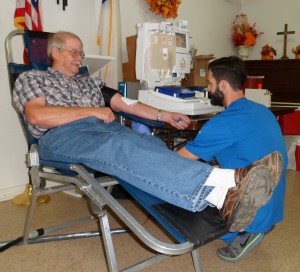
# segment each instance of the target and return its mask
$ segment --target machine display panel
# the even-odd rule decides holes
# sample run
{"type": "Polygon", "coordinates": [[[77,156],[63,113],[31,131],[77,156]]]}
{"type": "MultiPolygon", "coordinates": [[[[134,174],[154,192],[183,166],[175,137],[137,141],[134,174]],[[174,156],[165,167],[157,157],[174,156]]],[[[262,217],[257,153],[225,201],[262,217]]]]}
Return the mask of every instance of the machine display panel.
{"type": "Polygon", "coordinates": [[[176,47],[181,48],[187,48],[188,44],[187,46],[187,34],[183,33],[176,32],[175,34],[176,36],[176,47]]]}

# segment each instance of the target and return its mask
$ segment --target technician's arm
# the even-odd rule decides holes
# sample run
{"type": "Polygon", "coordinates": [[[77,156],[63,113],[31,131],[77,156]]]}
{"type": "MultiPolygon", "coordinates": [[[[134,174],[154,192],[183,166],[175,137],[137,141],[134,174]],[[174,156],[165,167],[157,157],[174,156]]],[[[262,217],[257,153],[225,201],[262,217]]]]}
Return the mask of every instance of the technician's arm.
{"type": "Polygon", "coordinates": [[[28,122],[33,125],[36,125],[43,128],[51,128],[66,124],[83,118],[93,116],[97,118],[102,120],[107,123],[114,121],[115,117],[113,113],[110,108],[106,107],[100,108],[88,107],[84,108],[78,107],[70,107],[50,106],[46,106],[44,96],[40,97],[32,100],[25,105],[24,113],[28,122]]]}
{"type": "Polygon", "coordinates": [[[194,160],[199,160],[199,158],[190,152],[184,147],[183,147],[177,151],[178,154],[183,157],[194,160]]]}

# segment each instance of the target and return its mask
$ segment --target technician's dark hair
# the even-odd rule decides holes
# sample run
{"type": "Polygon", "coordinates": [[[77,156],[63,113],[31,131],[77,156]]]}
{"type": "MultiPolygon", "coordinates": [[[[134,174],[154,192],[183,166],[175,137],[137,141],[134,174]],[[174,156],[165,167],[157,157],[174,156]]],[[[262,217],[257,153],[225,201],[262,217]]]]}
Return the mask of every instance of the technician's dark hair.
{"type": "Polygon", "coordinates": [[[208,68],[211,71],[214,78],[217,82],[218,83],[222,80],[226,80],[231,86],[233,90],[242,90],[247,78],[247,71],[244,62],[240,58],[233,56],[229,56],[231,57],[225,57],[217,59],[209,63],[208,68]]]}

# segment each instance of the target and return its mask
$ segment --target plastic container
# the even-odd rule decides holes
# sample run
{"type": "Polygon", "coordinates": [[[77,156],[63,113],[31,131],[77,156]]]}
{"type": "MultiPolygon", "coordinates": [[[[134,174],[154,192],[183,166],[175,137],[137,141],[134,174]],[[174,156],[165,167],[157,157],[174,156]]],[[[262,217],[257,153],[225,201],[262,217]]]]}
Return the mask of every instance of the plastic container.
{"type": "Polygon", "coordinates": [[[295,112],[287,114],[280,115],[278,120],[282,131],[283,135],[300,135],[300,110],[295,110],[295,112]]]}
{"type": "Polygon", "coordinates": [[[244,86],[244,89],[248,88],[251,89],[261,89],[263,88],[263,84],[264,76],[248,76],[244,86]]]}

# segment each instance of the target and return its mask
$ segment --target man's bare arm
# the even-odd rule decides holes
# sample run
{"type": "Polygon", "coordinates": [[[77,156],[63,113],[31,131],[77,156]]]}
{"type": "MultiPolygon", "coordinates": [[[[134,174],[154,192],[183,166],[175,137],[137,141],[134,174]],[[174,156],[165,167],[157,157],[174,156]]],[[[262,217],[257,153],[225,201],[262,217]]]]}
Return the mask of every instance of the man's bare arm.
{"type": "Polygon", "coordinates": [[[101,108],[89,107],[69,107],[53,106],[49,106],[45,105],[45,101],[44,96],[40,97],[32,100],[25,105],[24,113],[28,122],[33,125],[36,125],[43,128],[51,128],[66,124],[80,119],[93,116],[97,118],[102,120],[107,123],[114,121],[115,117],[113,113],[110,108],[106,107],[101,108]]]}
{"type": "Polygon", "coordinates": [[[183,147],[177,151],[178,154],[183,157],[194,160],[198,160],[199,158],[190,152],[184,147],[183,147]]]}
{"type": "MultiPolygon", "coordinates": [[[[115,94],[112,98],[110,102],[110,105],[113,110],[117,112],[122,111],[133,115],[151,120],[156,120],[157,118],[158,109],[155,108],[142,103],[138,103],[132,106],[127,105],[122,99],[122,96],[119,94],[115,94]]],[[[190,123],[190,119],[185,115],[183,114],[165,111],[162,111],[160,118],[160,120],[166,122],[170,124],[174,127],[178,129],[183,129],[187,128],[190,123]]]]}

